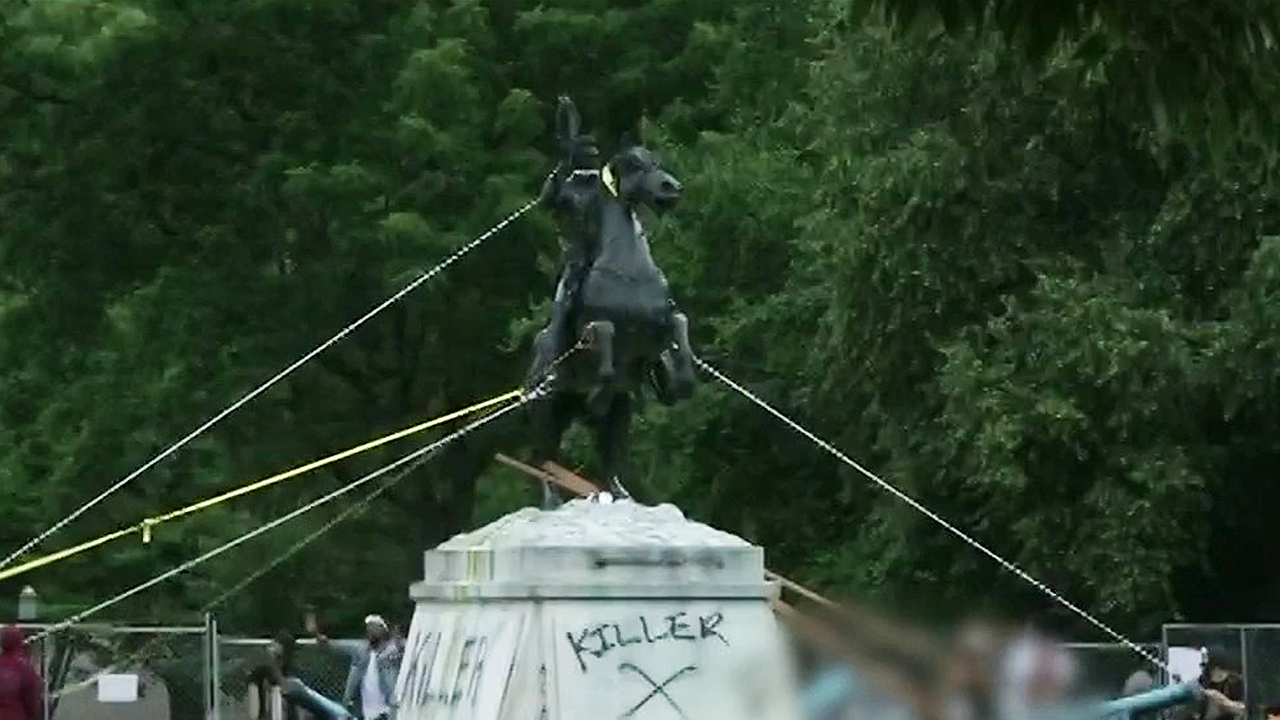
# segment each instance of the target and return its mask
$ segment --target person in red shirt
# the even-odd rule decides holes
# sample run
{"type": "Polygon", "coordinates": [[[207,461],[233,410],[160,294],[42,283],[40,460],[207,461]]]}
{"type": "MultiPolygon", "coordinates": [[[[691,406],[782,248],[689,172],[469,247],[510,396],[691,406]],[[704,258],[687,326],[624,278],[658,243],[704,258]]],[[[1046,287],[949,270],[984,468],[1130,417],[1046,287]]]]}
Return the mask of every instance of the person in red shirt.
{"type": "Polygon", "coordinates": [[[40,720],[42,716],[42,682],[35,668],[27,655],[24,635],[18,627],[10,625],[0,631],[0,720],[40,720]]]}

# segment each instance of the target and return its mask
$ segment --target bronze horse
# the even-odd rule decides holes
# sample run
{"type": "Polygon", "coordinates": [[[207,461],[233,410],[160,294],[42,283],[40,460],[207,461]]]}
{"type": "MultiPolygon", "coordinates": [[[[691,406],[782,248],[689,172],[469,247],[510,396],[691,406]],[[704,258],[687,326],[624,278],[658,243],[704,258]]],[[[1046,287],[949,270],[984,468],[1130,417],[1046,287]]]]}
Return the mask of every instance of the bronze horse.
{"type": "MultiPolygon", "coordinates": [[[[632,413],[638,408],[646,384],[667,405],[691,397],[695,381],[687,317],[675,308],[666,279],[650,253],[648,237],[636,213],[643,206],[661,214],[676,206],[682,189],[678,180],[663,168],[657,156],[639,143],[626,146],[596,173],[585,171],[587,177],[595,176],[584,220],[595,251],[567,319],[569,334],[540,333],[530,377],[531,383],[545,382],[546,393],[530,402],[539,461],[557,460],[563,434],[575,418],[583,418],[592,429],[608,492],[619,498],[630,497],[624,485],[632,413]],[[547,347],[561,336],[559,347],[547,347]]],[[[558,490],[544,482],[544,508],[560,504],[558,490]]]]}

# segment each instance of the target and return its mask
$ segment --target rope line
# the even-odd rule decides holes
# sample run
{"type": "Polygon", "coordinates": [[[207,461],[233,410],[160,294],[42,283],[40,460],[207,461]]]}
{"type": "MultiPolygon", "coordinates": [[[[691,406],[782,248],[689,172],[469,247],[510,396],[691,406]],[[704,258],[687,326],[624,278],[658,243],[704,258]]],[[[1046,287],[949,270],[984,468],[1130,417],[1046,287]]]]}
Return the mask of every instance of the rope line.
{"type": "Polygon", "coordinates": [[[364,511],[370,503],[422,464],[427,458],[420,458],[419,462],[412,465],[378,486],[361,500],[345,509],[339,514],[301,540],[297,542],[266,565],[260,568],[248,577],[222,593],[204,607],[201,612],[208,612],[288,560],[340,523],[349,518],[364,511]]]}
{"type": "Polygon", "coordinates": [[[1015,564],[990,549],[917,501],[846,455],[710,365],[699,357],[694,356],[695,363],[705,371],[762,409],[848,466],[854,469],[885,490],[988,557],[1053,600],[1057,602],[1146,660],[1168,671],[1166,663],[1088,612],[1077,606],[1015,564]]]}
{"type": "Polygon", "coordinates": [[[16,576],[82,553],[118,539],[141,532],[144,542],[150,542],[152,530],[157,526],[209,508],[235,498],[267,487],[411,435],[433,428],[464,416],[522,397],[523,390],[514,390],[509,392],[372,440],[348,449],[234,489],[167,513],[147,518],[137,523],[69,548],[52,553],[13,567],[0,571],[0,581],[16,576]]]}
{"type": "MultiPolygon", "coordinates": [[[[292,546],[265,566],[260,568],[247,578],[221,594],[203,608],[200,612],[208,612],[230,597],[251,584],[299,552],[335,526],[348,518],[360,513],[375,499],[418,467],[426,459],[423,458],[378,486],[367,496],[355,504],[347,508],[315,531],[292,546]]],[[[540,394],[553,382],[548,377],[554,369],[570,356],[586,346],[583,340],[579,342],[552,361],[540,375],[538,385],[529,391],[529,400],[540,394]]]]}
{"type": "Polygon", "coordinates": [[[430,444],[412,452],[346,485],[316,499],[270,522],[260,526],[113,597],[53,625],[31,638],[32,642],[72,626],[95,614],[115,605],[168,579],[185,572],[293,519],[334,500],[388,473],[434,452],[456,440],[524,405],[543,391],[539,389],[522,397],[520,401],[506,406],[430,444]]]}
{"type": "MultiPolygon", "coordinates": [[[[428,456],[423,456],[382,483],[366,496],[293,545],[266,565],[204,605],[199,612],[206,613],[219,606],[229,598],[255,582],[304,549],[341,522],[364,511],[374,500],[426,462],[428,456]]],[[[117,662],[75,685],[66,687],[51,695],[55,698],[93,685],[101,676],[114,673],[117,669],[129,667],[144,656],[159,640],[158,635],[130,654],[122,661],[117,662]]],[[[572,354],[587,346],[582,340],[551,362],[540,375],[538,386],[530,389],[528,399],[534,399],[554,382],[546,377],[572,354]]]]}
{"type": "MultiPolygon", "coordinates": [[[[427,458],[419,458],[419,460],[379,485],[373,491],[291,547],[271,562],[204,605],[199,612],[203,614],[211,611],[232,596],[259,579],[296,554],[340,522],[364,510],[371,502],[422,464],[427,458]]],[[[75,685],[65,687],[49,696],[55,698],[95,685],[100,677],[128,668],[144,658],[151,649],[159,643],[161,636],[157,635],[122,660],[115,662],[75,685]]]]}
{"type": "MultiPolygon", "coordinates": [[[[380,484],[363,498],[290,547],[284,552],[246,578],[208,602],[199,610],[200,614],[208,613],[219,606],[229,598],[255,582],[297,554],[341,522],[361,513],[376,499],[427,461],[430,456],[422,456],[380,484]]],[[[92,686],[101,676],[115,673],[119,669],[127,668],[143,658],[149,650],[159,642],[162,636],[156,636],[121,661],[116,662],[77,684],[65,687],[50,696],[54,698],[92,686]]]]}
{"type": "Polygon", "coordinates": [[[312,350],[228,406],[191,432],[121,479],[0,561],[0,569],[6,568],[16,559],[157,464],[277,383],[330,347],[343,339],[357,328],[450,266],[530,210],[537,204],[537,200],[531,200],[495,225],[460,248],[435,266],[312,350]]]}
{"type": "MultiPolygon", "coordinates": [[[[424,456],[382,483],[358,502],[345,509],[338,515],[288,549],[270,563],[204,605],[199,612],[203,614],[211,611],[232,596],[259,579],[299,552],[342,521],[364,510],[372,501],[423,464],[428,458],[424,456]]],[[[92,686],[102,677],[130,667],[143,658],[152,647],[158,644],[162,636],[157,635],[122,660],[114,663],[75,685],[64,687],[49,696],[55,698],[92,686]]]]}

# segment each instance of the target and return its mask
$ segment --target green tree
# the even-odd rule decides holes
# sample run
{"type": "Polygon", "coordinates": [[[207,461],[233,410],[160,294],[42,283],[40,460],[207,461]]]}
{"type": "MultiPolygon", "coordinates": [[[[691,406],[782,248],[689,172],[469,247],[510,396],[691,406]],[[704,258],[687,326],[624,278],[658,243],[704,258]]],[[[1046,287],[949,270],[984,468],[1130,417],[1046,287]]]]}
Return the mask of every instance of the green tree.
{"type": "Polygon", "coordinates": [[[1149,109],[1151,123],[1165,138],[1175,130],[1194,143],[1209,135],[1215,147],[1225,150],[1243,141],[1264,148],[1272,165],[1276,159],[1274,106],[1280,73],[1280,4],[1270,0],[1245,2],[1184,0],[1156,5],[1118,1],[1085,0],[1051,5],[1001,0],[853,0],[837,4],[847,10],[847,19],[856,20],[872,15],[888,19],[895,29],[938,33],[995,33],[1034,70],[1070,57],[1072,68],[1081,78],[1101,77],[1112,90],[1111,101],[1135,100],[1149,109]]]}

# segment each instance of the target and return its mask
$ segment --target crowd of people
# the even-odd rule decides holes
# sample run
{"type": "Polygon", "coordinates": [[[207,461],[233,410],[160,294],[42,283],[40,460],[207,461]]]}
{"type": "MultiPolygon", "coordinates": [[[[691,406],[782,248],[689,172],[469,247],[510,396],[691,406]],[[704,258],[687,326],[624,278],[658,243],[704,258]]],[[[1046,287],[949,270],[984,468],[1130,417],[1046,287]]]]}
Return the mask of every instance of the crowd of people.
{"type": "MultiPolygon", "coordinates": [[[[1100,699],[1085,697],[1081,692],[1081,668],[1065,646],[1053,642],[1032,624],[1012,642],[1000,643],[990,628],[974,624],[959,633],[949,672],[945,677],[943,695],[947,699],[945,720],[978,720],[982,718],[1027,718],[1075,702],[1100,699]]],[[[1242,676],[1228,654],[1204,651],[1199,678],[1193,678],[1202,690],[1197,701],[1174,709],[1167,714],[1154,710],[1134,713],[1130,720],[1154,720],[1163,716],[1173,720],[1230,720],[1247,717],[1242,676]]],[[[1158,688],[1158,668],[1143,665],[1134,671],[1117,690],[1118,697],[1132,697],[1158,688]]],[[[1266,720],[1280,720],[1280,704],[1264,709],[1261,716],[1266,720]]]]}
{"type": "MultiPolygon", "coordinates": [[[[348,671],[343,696],[337,700],[327,697],[308,686],[299,676],[295,661],[297,641],[287,629],[278,632],[249,676],[250,715],[256,720],[299,720],[299,710],[306,710],[313,720],[395,720],[395,687],[404,648],[401,636],[381,615],[371,614],[365,618],[365,638],[361,640],[331,640],[320,628],[314,616],[308,614],[305,627],[320,649],[340,655],[347,661],[348,671]],[[273,698],[280,700],[274,709],[273,698]]],[[[44,683],[30,655],[25,636],[20,628],[10,625],[0,630],[0,720],[44,720],[44,683]]]]}
{"type": "Polygon", "coordinates": [[[1054,642],[1035,623],[1028,623],[1010,639],[994,626],[975,621],[964,626],[956,633],[951,652],[942,670],[937,694],[941,704],[941,717],[945,720],[985,720],[995,718],[1025,718],[1068,702],[1079,680],[1080,669],[1074,657],[1061,645],[1054,642]]]}
{"type": "MultiPolygon", "coordinates": [[[[1039,717],[1055,717],[1064,709],[1067,717],[1075,717],[1076,710],[1156,690],[1162,685],[1160,669],[1153,664],[1137,668],[1126,678],[1091,663],[1064,644],[1053,640],[1038,624],[1008,625],[971,619],[943,637],[910,669],[909,664],[877,662],[865,654],[852,666],[853,659],[827,664],[814,675],[825,682],[812,683],[804,698],[814,720],[849,720],[853,718],[889,716],[914,720],[1022,720],[1039,717]],[[846,701],[842,704],[832,700],[840,693],[846,701]]],[[[1151,710],[1133,713],[1129,720],[1232,720],[1245,717],[1266,720],[1280,720],[1280,703],[1250,715],[1244,701],[1244,682],[1239,669],[1228,654],[1203,651],[1198,677],[1173,678],[1173,682],[1195,681],[1201,689],[1195,701],[1167,710],[1151,710]]]]}

